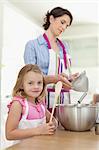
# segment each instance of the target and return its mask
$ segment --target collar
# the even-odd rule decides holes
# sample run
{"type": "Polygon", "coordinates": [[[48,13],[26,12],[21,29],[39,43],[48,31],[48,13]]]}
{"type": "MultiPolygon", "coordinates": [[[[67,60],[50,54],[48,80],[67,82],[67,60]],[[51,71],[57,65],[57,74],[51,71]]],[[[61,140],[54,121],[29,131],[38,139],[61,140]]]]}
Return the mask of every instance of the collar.
{"type": "MultiPolygon", "coordinates": [[[[65,67],[67,70],[67,60],[65,47],[61,40],[60,41],[57,37],[57,39],[59,43],[62,48],[63,52],[64,62],[65,67]]],[[[51,49],[50,41],[49,40],[46,34],[44,32],[43,37],[45,40],[49,49],[51,49]]]]}
{"type": "Polygon", "coordinates": [[[42,45],[46,45],[47,47],[47,43],[43,36],[44,35],[40,35],[37,39],[39,44],[42,45]]]}

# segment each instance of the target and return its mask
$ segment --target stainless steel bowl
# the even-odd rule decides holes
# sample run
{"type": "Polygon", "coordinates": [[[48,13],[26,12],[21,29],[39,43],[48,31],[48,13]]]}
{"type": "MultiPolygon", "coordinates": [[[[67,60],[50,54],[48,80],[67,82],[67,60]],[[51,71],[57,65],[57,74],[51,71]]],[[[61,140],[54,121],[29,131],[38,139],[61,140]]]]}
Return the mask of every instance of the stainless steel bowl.
{"type": "Polygon", "coordinates": [[[61,104],[57,106],[56,109],[56,114],[59,120],[59,121],[66,130],[77,131],[85,131],[91,129],[95,124],[97,116],[99,109],[97,112],[97,106],[93,105],[95,106],[87,104],[74,105],[76,104],[69,104],[63,105],[65,104],[61,104]]]}

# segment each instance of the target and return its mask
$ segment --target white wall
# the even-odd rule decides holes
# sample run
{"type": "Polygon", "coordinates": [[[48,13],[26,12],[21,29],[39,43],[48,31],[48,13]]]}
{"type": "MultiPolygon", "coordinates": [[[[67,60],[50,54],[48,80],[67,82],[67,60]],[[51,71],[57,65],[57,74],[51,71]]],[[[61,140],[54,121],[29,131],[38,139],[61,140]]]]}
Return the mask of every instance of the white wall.
{"type": "MultiPolygon", "coordinates": [[[[2,50],[2,44],[3,34],[2,30],[3,32],[3,4],[1,4],[0,7],[0,100],[1,98],[1,70],[2,66],[1,62],[2,50]]],[[[0,103],[0,134],[1,132],[1,108],[2,104],[1,106],[1,100],[0,103]]],[[[1,140],[1,135],[0,137],[0,142],[1,140]]],[[[1,144],[0,143],[0,145],[1,145],[1,144]]]]}
{"type": "Polygon", "coordinates": [[[3,37],[3,4],[1,2],[0,7],[0,98],[1,96],[1,70],[2,66],[1,61],[2,55],[2,51],[3,37]]]}
{"type": "MultiPolygon", "coordinates": [[[[97,34],[94,34],[92,37],[92,34],[91,33],[87,35],[91,35],[91,36],[82,35],[82,36],[83,37],[77,38],[77,36],[79,37],[79,34],[76,35],[76,37],[74,38],[71,37],[71,40],[70,38],[68,39],[67,40],[70,46],[70,51],[72,62],[72,73],[77,72],[81,72],[85,70],[89,81],[89,89],[86,97],[83,102],[84,103],[90,103],[93,99],[93,94],[95,93],[99,93],[99,46],[98,44],[99,40],[97,34]]],[[[73,91],[72,90],[71,95],[72,102],[75,102],[75,99],[77,102],[77,100],[81,94],[81,93],[73,91]]],[[[95,32],[97,33],[96,30],[95,32]]],[[[88,31],[86,32],[88,33],[88,31]]]]}
{"type": "Polygon", "coordinates": [[[82,38],[95,37],[99,35],[99,23],[86,23],[82,24],[78,23],[80,24],[73,24],[68,28],[66,30],[64,34],[63,35],[63,39],[71,39],[69,40],[74,39],[78,39],[78,40],[82,38]]]}
{"type": "MultiPolygon", "coordinates": [[[[2,77],[1,84],[1,96],[0,103],[1,105],[0,110],[1,116],[0,114],[1,120],[1,124],[0,135],[1,139],[0,142],[1,148],[3,148],[7,146],[12,145],[12,142],[7,141],[5,138],[5,123],[8,111],[7,106],[8,102],[12,99],[8,96],[12,94],[11,93],[17,77],[17,75],[19,71],[24,64],[23,58],[23,54],[26,42],[31,39],[33,39],[37,37],[42,31],[36,24],[32,22],[27,18],[26,18],[17,10],[11,5],[7,4],[4,4],[4,8],[3,12],[2,21],[0,18],[0,24],[2,24],[3,30],[3,36],[0,36],[0,42],[3,41],[0,44],[0,50],[2,50],[2,63],[4,67],[2,67],[1,74],[1,79],[2,77]]],[[[1,4],[0,7],[1,9],[1,4]]],[[[1,28],[0,31],[1,33],[1,28]]],[[[1,52],[0,55],[1,57],[1,52]]],[[[1,14],[1,10],[0,12],[1,14]]]]}
{"type": "Polygon", "coordinates": [[[38,36],[41,30],[36,24],[34,24],[28,19],[27,19],[19,13],[20,12],[14,10],[13,7],[6,5],[5,4],[4,11],[4,25],[3,30],[4,28],[3,41],[3,47],[2,58],[2,62],[4,66],[2,69],[2,93],[1,93],[3,97],[10,94],[16,79],[17,75],[17,74],[19,70],[24,64],[23,55],[25,47],[26,42],[31,39],[33,39],[38,36]],[[10,80],[9,78],[10,76],[10,80]]]}

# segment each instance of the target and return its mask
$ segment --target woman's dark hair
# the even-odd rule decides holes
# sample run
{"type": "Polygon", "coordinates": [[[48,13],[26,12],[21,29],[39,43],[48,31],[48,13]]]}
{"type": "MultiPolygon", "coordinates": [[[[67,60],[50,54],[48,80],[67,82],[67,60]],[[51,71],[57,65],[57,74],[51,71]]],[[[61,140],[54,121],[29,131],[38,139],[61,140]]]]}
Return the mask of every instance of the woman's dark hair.
{"type": "Polygon", "coordinates": [[[67,15],[70,17],[70,25],[71,25],[73,18],[72,14],[70,13],[71,12],[66,9],[59,7],[57,7],[53,9],[49,12],[50,11],[48,11],[45,18],[44,17],[44,22],[43,27],[46,31],[48,29],[50,25],[50,21],[49,20],[51,15],[55,18],[60,17],[66,14],[67,15]]]}

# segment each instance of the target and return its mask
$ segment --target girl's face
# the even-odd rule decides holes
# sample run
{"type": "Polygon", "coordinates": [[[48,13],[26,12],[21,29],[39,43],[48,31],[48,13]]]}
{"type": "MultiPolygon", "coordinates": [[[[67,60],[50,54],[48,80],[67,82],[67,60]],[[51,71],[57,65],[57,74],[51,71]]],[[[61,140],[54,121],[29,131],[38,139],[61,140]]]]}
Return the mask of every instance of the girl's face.
{"type": "Polygon", "coordinates": [[[32,71],[30,71],[26,74],[25,75],[23,79],[23,87],[24,91],[28,98],[29,99],[33,99],[38,97],[41,93],[43,89],[43,77],[40,73],[36,73],[32,71]]]}
{"type": "Polygon", "coordinates": [[[55,36],[59,36],[62,32],[64,32],[66,28],[70,25],[70,17],[69,16],[65,14],[66,15],[64,15],[60,17],[54,18],[52,15],[50,18],[50,28],[52,32],[55,36]]]}

